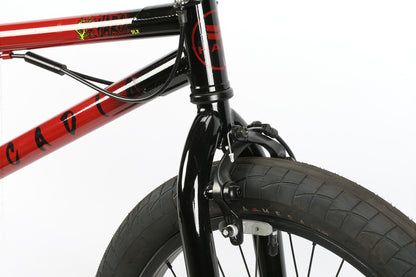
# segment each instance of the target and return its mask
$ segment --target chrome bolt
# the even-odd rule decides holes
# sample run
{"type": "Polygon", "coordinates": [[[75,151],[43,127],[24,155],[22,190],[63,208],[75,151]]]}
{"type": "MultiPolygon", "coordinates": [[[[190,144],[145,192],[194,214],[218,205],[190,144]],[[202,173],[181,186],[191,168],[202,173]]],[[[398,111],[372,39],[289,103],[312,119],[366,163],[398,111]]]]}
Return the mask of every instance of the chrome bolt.
{"type": "Polygon", "coordinates": [[[237,226],[233,225],[229,225],[225,227],[221,230],[222,235],[226,238],[232,237],[236,237],[238,234],[238,230],[237,226]]]}

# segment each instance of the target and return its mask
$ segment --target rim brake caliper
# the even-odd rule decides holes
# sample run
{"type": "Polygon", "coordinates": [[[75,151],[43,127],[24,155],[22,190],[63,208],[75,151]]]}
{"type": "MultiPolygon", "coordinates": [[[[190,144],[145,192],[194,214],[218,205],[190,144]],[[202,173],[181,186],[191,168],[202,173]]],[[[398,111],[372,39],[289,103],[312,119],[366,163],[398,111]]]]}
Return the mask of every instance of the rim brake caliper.
{"type": "Polygon", "coordinates": [[[207,190],[206,195],[217,203],[221,210],[224,216],[224,221],[221,222],[219,228],[224,237],[228,237],[233,245],[240,245],[243,241],[243,220],[231,209],[230,204],[235,201],[243,197],[243,192],[240,186],[231,180],[231,171],[235,160],[248,148],[252,146],[261,146],[269,153],[271,157],[275,157],[285,159],[290,158],[286,155],[288,152],[290,157],[293,155],[284,142],[282,144],[276,136],[278,136],[277,131],[267,124],[263,124],[258,121],[246,127],[236,125],[231,127],[231,129],[227,135],[227,142],[228,146],[214,174],[213,183],[207,190]]]}

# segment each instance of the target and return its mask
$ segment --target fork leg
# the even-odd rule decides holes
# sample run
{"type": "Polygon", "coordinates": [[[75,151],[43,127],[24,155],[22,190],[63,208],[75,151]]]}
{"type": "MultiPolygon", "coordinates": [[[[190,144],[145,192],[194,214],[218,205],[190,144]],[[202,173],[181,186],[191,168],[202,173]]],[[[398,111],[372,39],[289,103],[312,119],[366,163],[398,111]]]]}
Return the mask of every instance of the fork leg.
{"type": "Polygon", "coordinates": [[[282,235],[280,231],[277,231],[276,237],[271,236],[265,237],[254,236],[254,243],[257,254],[259,272],[261,277],[286,277],[286,273],[284,256],[282,235]],[[273,242],[271,240],[277,240],[273,242]],[[273,244],[273,246],[270,245],[273,244]]]}
{"type": "Polygon", "coordinates": [[[211,228],[209,212],[209,201],[204,197],[204,192],[209,182],[212,163],[214,154],[220,137],[221,121],[213,112],[202,112],[197,115],[192,126],[188,136],[182,158],[178,182],[178,211],[183,250],[187,268],[188,277],[219,277],[218,263],[216,257],[211,228]]]}

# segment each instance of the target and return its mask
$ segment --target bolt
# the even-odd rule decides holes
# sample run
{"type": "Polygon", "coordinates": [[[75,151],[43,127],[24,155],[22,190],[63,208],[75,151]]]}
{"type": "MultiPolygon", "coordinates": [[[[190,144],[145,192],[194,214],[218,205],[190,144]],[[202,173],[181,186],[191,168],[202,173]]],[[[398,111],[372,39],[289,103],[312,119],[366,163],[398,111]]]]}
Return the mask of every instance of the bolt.
{"type": "Polygon", "coordinates": [[[237,226],[233,225],[228,225],[221,230],[222,235],[226,238],[232,237],[236,237],[238,234],[238,230],[237,226]]]}
{"type": "Polygon", "coordinates": [[[206,188],[203,193],[204,197],[208,200],[212,200],[213,198],[213,190],[212,186],[210,186],[206,188]]]}
{"type": "Polygon", "coordinates": [[[237,185],[232,185],[228,187],[228,197],[230,200],[234,200],[238,199],[242,197],[242,192],[241,188],[237,185]]]}
{"type": "Polygon", "coordinates": [[[239,139],[243,139],[247,138],[248,133],[246,128],[239,126],[235,126],[233,130],[233,135],[234,133],[235,138],[239,139]]]}

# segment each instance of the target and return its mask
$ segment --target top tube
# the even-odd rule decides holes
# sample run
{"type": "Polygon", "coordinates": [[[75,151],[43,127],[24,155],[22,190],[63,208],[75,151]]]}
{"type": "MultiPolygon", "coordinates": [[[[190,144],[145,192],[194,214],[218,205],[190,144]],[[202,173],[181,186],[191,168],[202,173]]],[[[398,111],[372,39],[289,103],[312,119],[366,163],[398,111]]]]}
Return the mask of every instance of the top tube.
{"type": "Polygon", "coordinates": [[[174,35],[179,33],[178,19],[172,4],[148,7],[140,10],[136,10],[71,17],[0,25],[0,51],[4,52],[16,50],[24,50],[47,47],[116,40],[148,37],[153,36],[174,35]]]}

